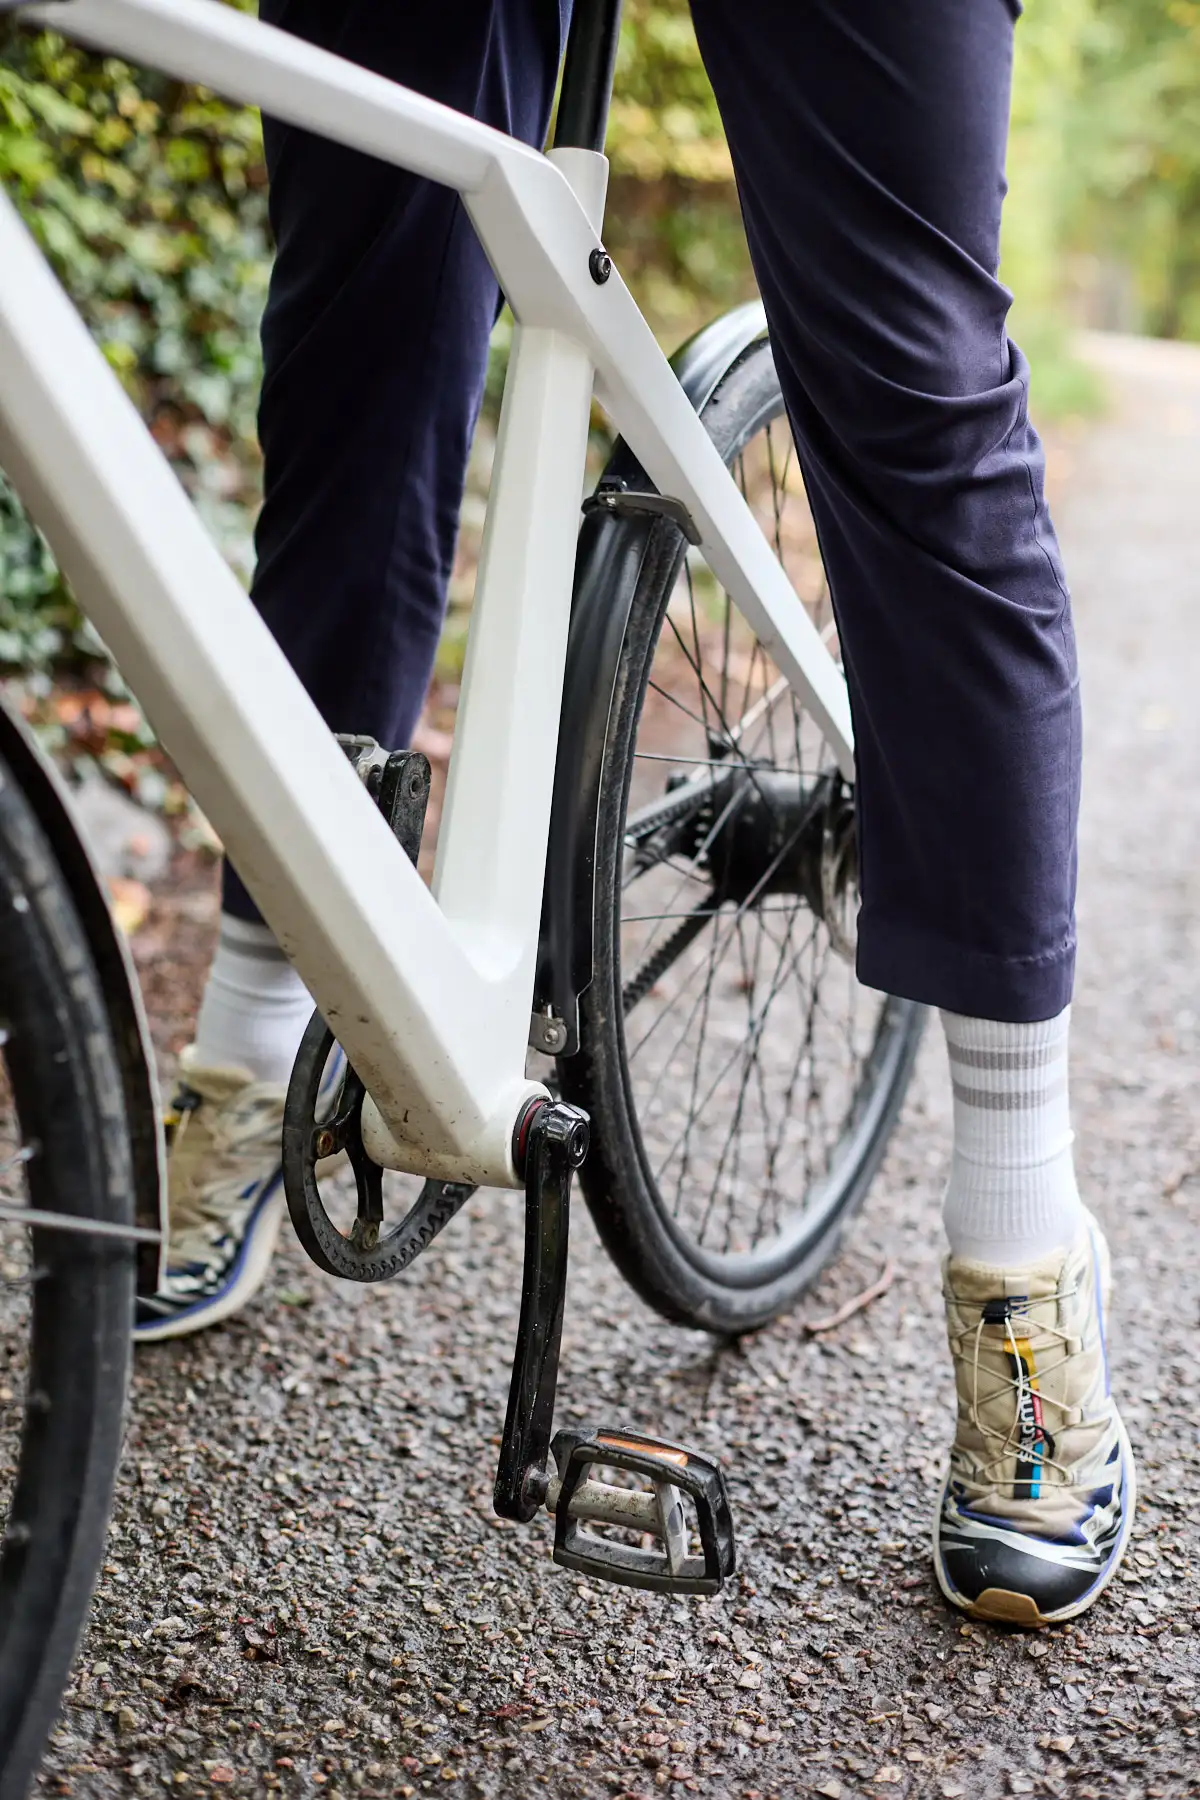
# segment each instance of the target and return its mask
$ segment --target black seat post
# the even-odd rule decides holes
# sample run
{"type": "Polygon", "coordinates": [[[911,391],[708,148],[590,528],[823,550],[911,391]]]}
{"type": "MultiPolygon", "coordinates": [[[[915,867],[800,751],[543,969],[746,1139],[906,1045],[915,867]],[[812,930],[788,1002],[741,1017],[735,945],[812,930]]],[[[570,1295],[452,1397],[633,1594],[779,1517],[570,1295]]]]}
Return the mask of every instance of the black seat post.
{"type": "Polygon", "coordinates": [[[603,151],[604,147],[621,21],[622,0],[576,0],[566,50],[553,147],[603,151]]]}

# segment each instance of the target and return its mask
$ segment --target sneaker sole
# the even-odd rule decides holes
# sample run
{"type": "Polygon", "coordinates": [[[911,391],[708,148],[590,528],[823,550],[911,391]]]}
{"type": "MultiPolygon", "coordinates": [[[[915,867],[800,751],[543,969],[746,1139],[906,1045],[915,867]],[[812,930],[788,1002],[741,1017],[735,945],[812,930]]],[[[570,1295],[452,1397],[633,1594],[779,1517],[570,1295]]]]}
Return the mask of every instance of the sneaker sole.
{"type": "Polygon", "coordinates": [[[1071,1620],[1088,1610],[1103,1593],[1118,1571],[1127,1549],[1137,1504],[1137,1480],[1132,1448],[1123,1424],[1119,1420],[1119,1435],[1126,1481],[1126,1503],[1123,1508],[1121,1537],[1106,1568],[1088,1591],[1069,1606],[1043,1614],[1032,1596],[1000,1588],[987,1588],[973,1601],[958,1593],[945,1576],[938,1551],[938,1529],[941,1511],[940,1496],[934,1518],[934,1571],[938,1586],[945,1599],[958,1610],[976,1620],[1028,1629],[1039,1629],[1071,1620]]]}
{"type": "Polygon", "coordinates": [[[134,1328],[134,1343],[160,1342],[196,1333],[218,1323],[244,1308],[263,1285],[278,1242],[285,1208],[281,1186],[262,1207],[235,1278],[221,1293],[208,1300],[203,1300],[181,1313],[134,1328]]]}

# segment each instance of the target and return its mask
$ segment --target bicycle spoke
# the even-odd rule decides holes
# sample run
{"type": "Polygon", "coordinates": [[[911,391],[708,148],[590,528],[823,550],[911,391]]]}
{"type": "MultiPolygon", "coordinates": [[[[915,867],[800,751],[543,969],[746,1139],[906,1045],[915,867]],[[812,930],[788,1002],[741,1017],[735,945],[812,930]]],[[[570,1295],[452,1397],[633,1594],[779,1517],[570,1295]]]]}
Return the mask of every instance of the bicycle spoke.
{"type": "Polygon", "coordinates": [[[110,1238],[117,1240],[157,1244],[161,1242],[161,1231],[77,1215],[65,1214],[0,1201],[0,1221],[16,1223],[37,1228],[110,1238]]]}
{"type": "MultiPolygon", "coordinates": [[[[690,1240],[720,1255],[756,1252],[776,1238],[820,1189],[852,1124],[883,1002],[863,992],[803,892],[788,889],[811,878],[788,873],[799,827],[782,832],[783,846],[764,835],[763,868],[750,867],[745,897],[720,899],[718,835],[731,829],[732,803],[709,799],[720,782],[778,818],[778,780],[783,774],[814,794],[835,765],[820,731],[764,646],[694,553],[689,553],[664,611],[635,752],[637,802],[630,807],[621,895],[627,1068],[636,1112],[664,1207],[690,1240]]],[[[752,438],[732,463],[734,479],[833,654],[837,630],[790,432],[780,417],[752,438]]]]}

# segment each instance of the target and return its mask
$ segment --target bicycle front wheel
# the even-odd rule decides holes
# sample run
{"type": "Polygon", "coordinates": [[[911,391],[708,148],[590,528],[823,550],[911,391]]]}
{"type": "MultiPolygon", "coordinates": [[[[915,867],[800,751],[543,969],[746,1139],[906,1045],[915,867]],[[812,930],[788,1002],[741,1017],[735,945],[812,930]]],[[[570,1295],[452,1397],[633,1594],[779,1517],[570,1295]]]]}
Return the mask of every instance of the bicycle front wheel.
{"type": "Polygon", "coordinates": [[[100,982],[69,888],[41,829],[6,765],[0,765],[0,1523],[0,1800],[24,1796],[58,1708],[101,1560],[121,1439],[130,1352],[135,1272],[133,1183],[122,1085],[100,982]]]}
{"type": "MultiPolygon", "coordinates": [[[[637,573],[609,725],[598,825],[594,977],[580,1004],[580,1051],[558,1065],[563,1094],[592,1115],[592,1149],[580,1176],[586,1198],[609,1252],[642,1296],[671,1319],[731,1335],[758,1326],[790,1307],[828,1259],[876,1171],[906,1089],[923,1019],[921,1007],[861,988],[853,967],[857,882],[853,790],[842,781],[817,728],[757,637],[672,522],[657,523],[637,573]]],[[[703,420],[834,657],[839,653],[828,591],[769,343],[762,339],[731,366],[703,410],[703,420]]]]}

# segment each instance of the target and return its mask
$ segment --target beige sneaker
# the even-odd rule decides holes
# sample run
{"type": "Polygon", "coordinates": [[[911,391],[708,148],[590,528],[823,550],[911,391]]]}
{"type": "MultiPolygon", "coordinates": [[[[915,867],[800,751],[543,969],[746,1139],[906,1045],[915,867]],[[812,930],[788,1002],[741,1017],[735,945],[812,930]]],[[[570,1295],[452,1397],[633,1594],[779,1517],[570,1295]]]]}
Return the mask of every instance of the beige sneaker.
{"type": "MultiPolygon", "coordinates": [[[[262,1284],[276,1246],[285,1206],[282,1182],[281,1144],[285,1088],[256,1081],[245,1068],[199,1066],[189,1048],[181,1055],[179,1088],[167,1119],[169,1222],[167,1265],[162,1285],[156,1294],[139,1298],[134,1340],[149,1342],[194,1333],[242,1309],[262,1284]]],[[[322,1085],[322,1094],[332,1097],[340,1085],[345,1064],[339,1049],[331,1058],[322,1085]]]]}
{"type": "Polygon", "coordinates": [[[1090,1215],[1073,1248],[1020,1270],[996,1270],[965,1260],[947,1259],[943,1269],[948,1331],[958,1397],[958,1423],[946,1481],[934,1520],[934,1561],[937,1580],[948,1601],[974,1616],[1009,1624],[1040,1626],[1075,1617],[1091,1605],[1115,1574],[1125,1550],[1136,1504],[1133,1456],[1109,1387],[1104,1319],[1109,1285],[1109,1255],[1103,1235],[1090,1215]]]}

